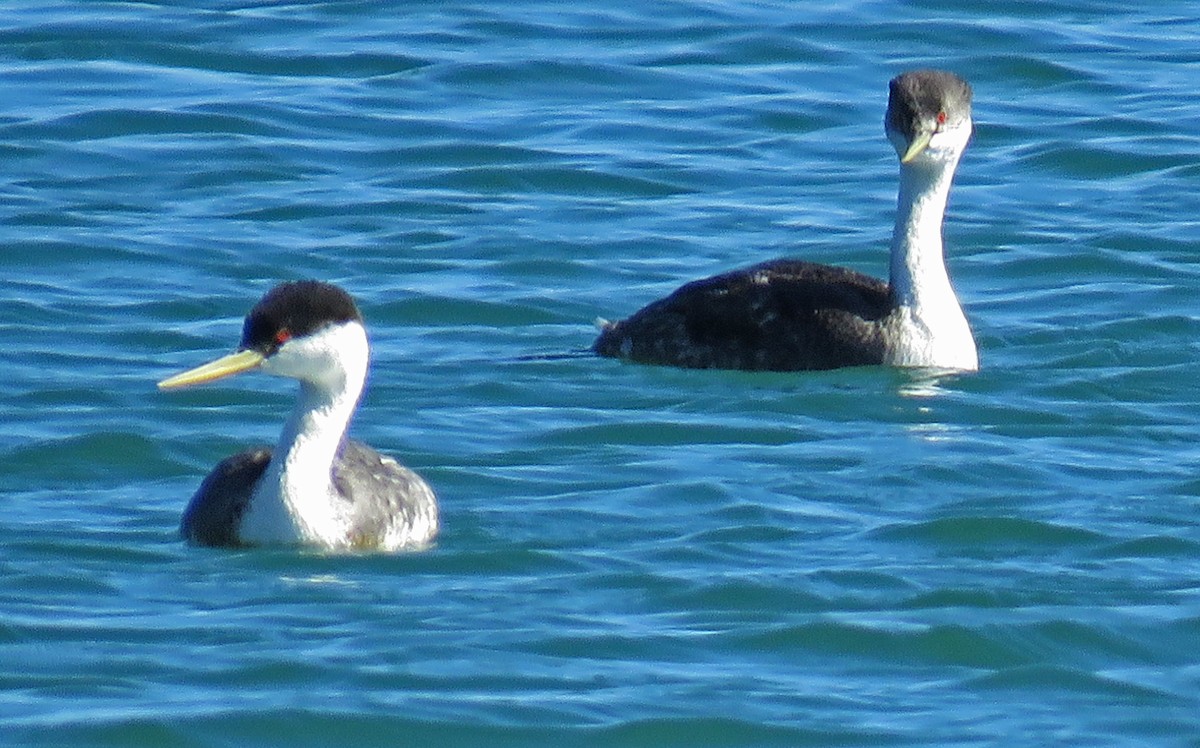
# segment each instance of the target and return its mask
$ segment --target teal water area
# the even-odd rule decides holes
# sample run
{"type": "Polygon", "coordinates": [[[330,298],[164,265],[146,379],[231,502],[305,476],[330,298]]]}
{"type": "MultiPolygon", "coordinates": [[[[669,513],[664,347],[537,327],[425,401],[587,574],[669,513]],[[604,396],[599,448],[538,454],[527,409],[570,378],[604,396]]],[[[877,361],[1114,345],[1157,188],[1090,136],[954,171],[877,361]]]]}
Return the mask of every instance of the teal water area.
{"type": "Polygon", "coordinates": [[[1191,2],[844,3],[710,3],[692,0],[651,4],[459,3],[6,3],[0,6],[0,551],[0,743],[7,745],[781,745],[1200,745],[1200,496],[1196,365],[1200,332],[1200,21],[1191,2]],[[889,77],[919,65],[952,68],[974,84],[976,133],[958,174],[946,232],[950,268],[981,347],[979,374],[940,377],[879,369],[784,375],[669,370],[589,357],[595,317],[619,318],[691,279],[786,254],[884,275],[895,198],[896,158],[881,129],[889,77]],[[441,495],[444,530],[436,549],[409,555],[331,555],[287,549],[215,550],[183,546],[174,533],[187,498],[218,459],[274,437],[292,398],[292,383],[253,374],[183,393],[158,393],[156,380],[233,348],[246,310],[276,281],[306,276],[340,283],[360,301],[374,344],[373,372],[352,434],[420,471],[441,495]]]}

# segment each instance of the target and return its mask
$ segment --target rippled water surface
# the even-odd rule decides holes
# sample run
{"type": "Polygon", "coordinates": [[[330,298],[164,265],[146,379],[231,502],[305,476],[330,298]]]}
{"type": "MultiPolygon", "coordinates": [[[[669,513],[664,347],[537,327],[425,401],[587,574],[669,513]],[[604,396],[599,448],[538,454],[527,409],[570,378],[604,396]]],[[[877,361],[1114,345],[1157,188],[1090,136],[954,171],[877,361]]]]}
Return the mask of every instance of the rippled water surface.
{"type": "Polygon", "coordinates": [[[0,340],[5,356],[0,391],[0,742],[13,745],[415,745],[1200,745],[1200,557],[1197,342],[1200,325],[1200,21],[1191,2],[975,2],[957,3],[597,3],[204,3],[4,3],[0,9],[0,340]],[[881,130],[888,78],[915,66],[950,67],[974,83],[976,135],[959,171],[946,232],[951,270],[980,344],[981,372],[941,378],[877,369],[787,375],[688,371],[626,365],[585,355],[596,317],[621,317],[687,280],[786,254],[884,274],[895,197],[896,159],[881,130]],[[274,437],[292,396],[291,383],[254,375],[176,395],[156,392],[157,379],[233,347],[246,309],[278,279],[334,280],[359,299],[373,336],[375,363],[354,434],[419,470],[440,492],[445,532],[425,554],[332,556],[288,550],[220,551],[186,547],[174,535],[182,508],[206,471],[227,453],[274,437]]]}

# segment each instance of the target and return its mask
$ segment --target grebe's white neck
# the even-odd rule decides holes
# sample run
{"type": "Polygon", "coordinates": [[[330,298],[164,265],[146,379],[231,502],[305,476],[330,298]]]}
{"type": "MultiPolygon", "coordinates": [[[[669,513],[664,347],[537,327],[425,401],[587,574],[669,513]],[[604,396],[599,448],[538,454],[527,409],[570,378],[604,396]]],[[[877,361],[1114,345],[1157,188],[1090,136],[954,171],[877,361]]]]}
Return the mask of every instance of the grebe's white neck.
{"type": "Polygon", "coordinates": [[[300,389],[296,404],[282,430],[266,472],[259,482],[240,528],[243,541],[254,543],[316,543],[332,548],[346,543],[348,515],[333,485],[332,467],[363,389],[369,355],[365,329],[356,321],[327,327],[311,336],[289,341],[263,363],[262,371],[300,380],[300,389]]]}
{"type": "Polygon", "coordinates": [[[972,334],[947,272],[944,256],[942,226],[949,193],[957,164],[971,133],[970,119],[958,127],[938,134],[926,149],[910,162],[901,164],[897,214],[891,246],[890,289],[894,310],[888,324],[890,363],[907,366],[923,366],[971,370],[978,369],[978,354],[972,334]]]}

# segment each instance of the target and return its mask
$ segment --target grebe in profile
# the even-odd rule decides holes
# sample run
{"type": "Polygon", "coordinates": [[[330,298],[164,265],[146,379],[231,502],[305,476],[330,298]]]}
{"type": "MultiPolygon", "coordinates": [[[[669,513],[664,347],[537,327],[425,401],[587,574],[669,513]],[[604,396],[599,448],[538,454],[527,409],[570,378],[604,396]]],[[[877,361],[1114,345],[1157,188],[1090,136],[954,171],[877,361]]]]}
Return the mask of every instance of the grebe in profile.
{"type": "Polygon", "coordinates": [[[970,85],[956,74],[935,70],[916,70],[892,79],[884,128],[901,161],[898,206],[892,240],[889,284],[848,269],[787,259],[776,260],[686,284],[667,297],[648,305],[624,321],[605,323],[592,349],[598,354],[643,363],[702,368],[787,371],[877,364],[967,370],[979,368],[974,338],[947,274],[943,253],[942,222],[955,169],[972,133],[970,85]]]}
{"type": "Polygon", "coordinates": [[[361,314],[350,296],[337,286],[315,281],[281,283],[265,295],[246,316],[239,351],[159,382],[163,390],[200,383],[254,369],[300,381],[298,399],[274,449],[264,447],[245,451],[221,461],[202,483],[183,515],[179,533],[188,541],[202,545],[223,546],[270,544],[300,544],[329,549],[409,550],[429,545],[438,532],[438,512],[434,492],[418,475],[362,443],[346,438],[346,432],[364,385],[370,352],[361,314]]]}

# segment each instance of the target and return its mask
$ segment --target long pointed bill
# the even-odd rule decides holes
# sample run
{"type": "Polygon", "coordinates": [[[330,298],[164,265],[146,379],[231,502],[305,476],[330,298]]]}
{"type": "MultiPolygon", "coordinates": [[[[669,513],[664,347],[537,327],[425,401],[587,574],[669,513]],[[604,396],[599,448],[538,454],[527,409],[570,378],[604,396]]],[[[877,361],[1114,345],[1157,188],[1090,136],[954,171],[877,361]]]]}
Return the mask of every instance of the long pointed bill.
{"type": "Polygon", "coordinates": [[[922,130],[916,134],[916,136],[900,159],[900,163],[905,164],[909,163],[918,155],[925,150],[929,143],[933,134],[932,130],[922,130]]]}
{"type": "Polygon", "coordinates": [[[240,373],[257,367],[264,361],[264,355],[252,350],[245,350],[230,354],[196,368],[180,373],[158,382],[159,389],[170,389],[203,383],[240,373]]]}

